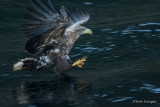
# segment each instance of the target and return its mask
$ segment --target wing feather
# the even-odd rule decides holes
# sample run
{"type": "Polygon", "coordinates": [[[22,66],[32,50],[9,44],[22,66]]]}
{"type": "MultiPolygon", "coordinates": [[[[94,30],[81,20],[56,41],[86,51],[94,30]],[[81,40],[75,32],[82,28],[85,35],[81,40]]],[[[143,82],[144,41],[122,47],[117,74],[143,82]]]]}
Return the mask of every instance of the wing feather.
{"type": "Polygon", "coordinates": [[[39,19],[43,20],[45,17],[37,13],[30,9],[26,7],[25,6],[26,11],[30,14],[38,19],[39,19]]]}
{"type": "Polygon", "coordinates": [[[46,16],[48,13],[41,8],[35,1],[36,0],[30,0],[31,3],[36,10],[40,13],[46,16]]]}
{"type": "Polygon", "coordinates": [[[90,18],[90,15],[88,13],[84,13],[77,8],[74,8],[71,12],[71,17],[72,21],[71,19],[71,24],[68,28],[68,29],[72,29],[76,28],[76,27],[81,25],[82,24],[86,23],[90,18]]]}
{"type": "Polygon", "coordinates": [[[40,23],[42,21],[39,19],[31,18],[23,16],[22,18],[27,21],[29,22],[36,23],[40,23]]]}
{"type": "Polygon", "coordinates": [[[25,8],[28,13],[34,17],[35,18],[23,17],[23,18],[29,22],[29,23],[22,25],[25,27],[22,31],[22,33],[25,37],[27,40],[27,44],[26,42],[25,48],[27,51],[28,52],[33,55],[36,55],[40,53],[44,50],[47,50],[44,48],[49,47],[47,46],[52,44],[46,44],[50,42],[53,35],[56,40],[58,36],[63,36],[64,32],[69,28],[74,29],[74,28],[83,24],[89,20],[89,15],[86,13],[84,13],[76,8],[75,8],[71,11],[70,11],[66,8],[63,5],[62,7],[59,12],[58,12],[56,8],[51,1],[52,0],[48,0],[48,5],[47,5],[41,0],[30,0],[31,4],[32,4],[36,11],[34,11],[26,7],[27,8],[25,8]],[[40,47],[42,48],[39,48],[40,47]]]}
{"type": "Polygon", "coordinates": [[[57,14],[58,12],[56,8],[55,9],[55,5],[54,7],[52,2],[50,1],[52,0],[48,0],[49,5],[53,12],[57,14]]]}
{"type": "Polygon", "coordinates": [[[60,10],[61,13],[64,18],[69,18],[70,17],[70,13],[67,9],[67,7],[66,9],[63,5],[62,8],[60,10]]]}
{"type": "Polygon", "coordinates": [[[54,13],[53,12],[52,10],[48,8],[46,4],[43,4],[45,3],[41,0],[38,0],[39,3],[42,7],[44,9],[50,14],[54,13]]]}

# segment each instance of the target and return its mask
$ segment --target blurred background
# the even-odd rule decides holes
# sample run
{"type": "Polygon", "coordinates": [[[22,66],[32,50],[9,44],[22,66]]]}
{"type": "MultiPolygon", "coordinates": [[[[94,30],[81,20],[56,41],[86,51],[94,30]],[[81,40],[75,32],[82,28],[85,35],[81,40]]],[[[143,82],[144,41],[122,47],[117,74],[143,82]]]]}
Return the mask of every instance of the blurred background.
{"type": "Polygon", "coordinates": [[[29,0],[0,0],[0,68],[0,107],[160,107],[160,0],[53,0],[56,6],[60,8],[62,4],[69,8],[76,6],[82,10],[86,11],[92,16],[89,22],[85,24],[86,27],[91,28],[94,32],[92,36],[88,35],[82,36],[76,43],[70,53],[72,60],[75,61],[84,56],[88,56],[87,62],[85,64],[82,69],[75,68],[66,74],[63,78],[59,78],[54,72],[53,67],[47,69],[42,71],[24,71],[10,72],[13,63],[23,56],[29,56],[24,49],[25,40],[19,31],[21,29],[20,25],[25,23],[21,16],[28,16],[24,9],[24,6],[31,7],[29,0]],[[154,101],[154,104],[142,102],[147,101],[154,101]],[[133,103],[134,100],[142,101],[140,103],[133,103]]]}

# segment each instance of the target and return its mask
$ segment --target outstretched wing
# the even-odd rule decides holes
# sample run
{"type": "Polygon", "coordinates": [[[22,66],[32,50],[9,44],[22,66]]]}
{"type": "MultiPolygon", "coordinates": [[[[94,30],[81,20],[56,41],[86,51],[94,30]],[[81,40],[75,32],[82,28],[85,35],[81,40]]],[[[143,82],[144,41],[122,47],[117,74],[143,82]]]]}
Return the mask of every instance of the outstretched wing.
{"type": "Polygon", "coordinates": [[[28,52],[33,55],[36,55],[42,52],[42,51],[46,51],[48,49],[56,47],[58,44],[58,42],[60,38],[57,37],[62,36],[63,39],[63,35],[67,28],[68,29],[73,29],[81,24],[85,23],[89,19],[89,15],[80,11],[76,8],[71,11],[68,11],[63,5],[59,12],[53,5],[53,3],[51,3],[51,0],[48,0],[48,5],[46,4],[41,0],[30,0],[32,4],[36,11],[36,12],[28,8],[26,8],[27,12],[35,18],[31,18],[25,17],[23,18],[30,22],[24,25],[25,29],[21,31],[27,40],[26,45],[25,43],[25,48],[27,51],[28,52]]]}
{"type": "MultiPolygon", "coordinates": [[[[30,23],[22,25],[26,28],[23,31],[22,29],[22,33],[28,41],[27,42],[25,46],[25,49],[31,54],[36,55],[41,52],[45,49],[47,44],[43,44],[45,43],[43,42],[47,35],[49,35],[50,32],[54,32],[60,31],[63,33],[70,23],[69,18],[68,20],[69,16],[68,10],[64,7],[61,8],[59,13],[57,10],[53,5],[50,0],[48,0],[48,6],[43,2],[40,0],[30,0],[30,1],[34,7],[37,11],[35,12],[32,10],[28,8],[25,8],[29,14],[30,14],[35,17],[33,18],[23,17],[30,23]],[[65,29],[63,30],[58,30],[60,29],[65,29]]],[[[60,32],[59,34],[61,34],[60,32]]]]}
{"type": "Polygon", "coordinates": [[[23,30],[23,32],[24,36],[28,39],[30,39],[34,37],[40,36],[44,36],[43,34],[47,32],[52,29],[54,29],[56,25],[56,22],[60,17],[59,13],[60,14],[53,6],[50,0],[48,0],[48,2],[50,5],[50,7],[44,4],[41,0],[37,0],[35,1],[39,1],[37,3],[34,1],[36,0],[31,0],[30,1],[34,7],[37,11],[38,12],[35,12],[32,10],[26,7],[27,8],[25,8],[27,12],[33,16],[35,17],[33,18],[24,17],[28,22],[29,20],[29,24],[22,25],[24,26],[28,29],[23,30]],[[38,4],[39,3],[39,6],[38,4]]]}
{"type": "Polygon", "coordinates": [[[77,8],[73,8],[71,12],[71,20],[70,24],[72,24],[67,28],[69,29],[73,29],[81,25],[82,24],[86,23],[90,18],[90,15],[88,13],[84,13],[77,8]]]}

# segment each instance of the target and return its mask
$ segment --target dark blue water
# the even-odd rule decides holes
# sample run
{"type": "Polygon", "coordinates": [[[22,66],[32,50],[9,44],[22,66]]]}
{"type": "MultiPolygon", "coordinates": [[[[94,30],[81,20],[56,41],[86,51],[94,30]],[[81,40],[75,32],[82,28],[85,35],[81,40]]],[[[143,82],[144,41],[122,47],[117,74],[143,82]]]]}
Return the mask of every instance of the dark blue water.
{"type": "Polygon", "coordinates": [[[19,57],[28,56],[24,49],[25,40],[19,31],[21,29],[19,25],[24,23],[20,16],[25,16],[24,6],[31,6],[28,0],[1,0],[0,5],[0,60],[0,107],[160,107],[160,0],[75,0],[77,1],[71,0],[66,1],[60,0],[54,0],[55,4],[59,6],[64,5],[68,7],[76,6],[85,10],[91,15],[91,20],[84,25],[92,29],[94,33],[92,36],[88,35],[84,35],[77,41],[70,54],[73,61],[75,61],[84,56],[89,56],[83,68],[75,68],[69,72],[62,78],[58,77],[54,72],[52,67],[42,71],[24,71],[10,72],[13,63],[15,63],[19,57]]]}

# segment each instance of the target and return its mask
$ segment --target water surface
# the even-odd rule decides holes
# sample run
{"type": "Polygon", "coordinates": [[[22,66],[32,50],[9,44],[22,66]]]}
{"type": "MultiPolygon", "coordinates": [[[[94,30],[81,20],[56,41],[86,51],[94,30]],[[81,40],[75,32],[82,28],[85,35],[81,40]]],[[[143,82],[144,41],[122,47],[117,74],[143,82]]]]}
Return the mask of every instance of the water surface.
{"type": "Polygon", "coordinates": [[[160,78],[160,42],[160,1],[146,0],[76,0],[78,1],[71,0],[65,1],[61,0],[57,1],[55,0],[55,4],[59,6],[64,5],[67,7],[77,6],[83,10],[87,10],[91,16],[91,20],[85,24],[87,27],[92,29],[94,33],[92,36],[88,35],[84,35],[77,41],[70,54],[73,61],[74,61],[84,56],[88,56],[87,62],[83,68],[75,68],[69,72],[63,77],[58,77],[54,72],[52,67],[42,71],[24,71],[10,72],[12,64],[16,62],[19,57],[28,56],[23,46],[26,41],[19,31],[21,29],[19,25],[24,23],[20,16],[25,16],[24,6],[31,6],[27,0],[24,1],[20,0],[1,0],[0,11],[1,16],[0,19],[0,50],[0,68],[1,66],[0,75],[0,103],[2,107],[160,107],[160,78]],[[141,101],[156,101],[156,103],[132,103],[136,100],[141,101]]]}

